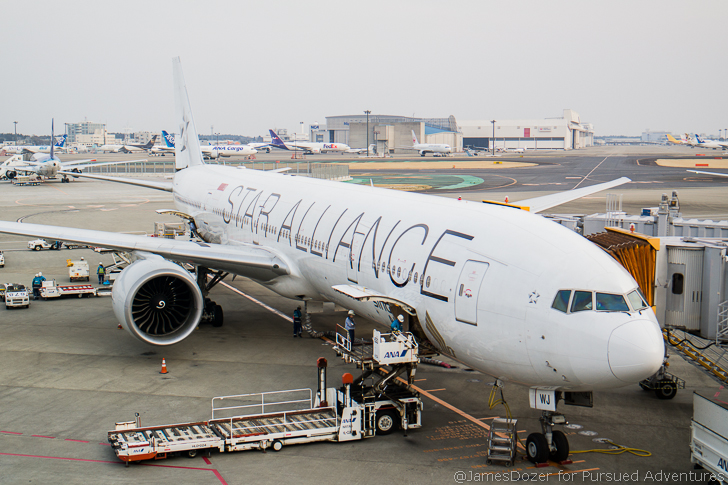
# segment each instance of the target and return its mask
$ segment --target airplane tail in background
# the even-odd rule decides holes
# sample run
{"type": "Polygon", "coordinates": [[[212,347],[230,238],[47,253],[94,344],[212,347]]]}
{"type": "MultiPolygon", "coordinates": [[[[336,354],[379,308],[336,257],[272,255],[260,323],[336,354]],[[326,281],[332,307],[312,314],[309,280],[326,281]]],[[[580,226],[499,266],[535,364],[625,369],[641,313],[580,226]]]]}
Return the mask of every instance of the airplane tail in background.
{"type": "Polygon", "coordinates": [[[142,148],[146,149],[150,149],[155,145],[157,136],[156,134],[154,135],[153,135],[152,139],[142,146],[142,148]]]}
{"type": "Polygon", "coordinates": [[[701,144],[705,143],[704,140],[701,139],[699,135],[695,134],[695,138],[697,142],[697,143],[701,144]]]}
{"type": "Polygon", "coordinates": [[[414,131],[413,130],[411,131],[412,135],[412,139],[413,145],[418,145],[419,143],[414,131]]]}
{"type": "Polygon", "coordinates": [[[200,165],[204,165],[198,134],[194,122],[188,96],[180,59],[178,56],[173,59],[173,68],[174,90],[176,109],[176,116],[179,123],[179,138],[175,144],[175,167],[177,171],[186,168],[200,165]]]}
{"type": "Polygon", "coordinates": [[[63,137],[58,137],[60,138],[56,140],[55,147],[58,148],[63,148],[65,145],[67,137],[67,134],[65,134],[61,136],[63,137]]]}
{"type": "Polygon", "coordinates": [[[162,129],[162,133],[163,137],[166,147],[171,148],[175,148],[175,143],[174,135],[170,135],[170,134],[163,130],[162,129]]]}
{"type": "Polygon", "coordinates": [[[269,130],[271,137],[271,146],[281,149],[290,150],[287,146],[273,130],[269,130]]]}

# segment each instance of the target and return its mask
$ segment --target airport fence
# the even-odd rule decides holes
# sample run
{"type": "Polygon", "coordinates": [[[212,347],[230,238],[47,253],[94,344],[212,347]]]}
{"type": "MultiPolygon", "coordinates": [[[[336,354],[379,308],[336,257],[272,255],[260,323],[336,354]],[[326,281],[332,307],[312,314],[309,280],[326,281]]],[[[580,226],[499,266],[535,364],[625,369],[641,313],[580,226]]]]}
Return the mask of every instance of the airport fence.
{"type": "MultiPolygon", "coordinates": [[[[320,179],[341,181],[350,179],[348,164],[307,162],[241,161],[215,161],[207,163],[267,171],[274,170],[289,169],[286,173],[320,179]]],[[[175,172],[174,161],[158,161],[150,161],[88,167],[84,171],[88,173],[111,175],[149,174],[154,175],[171,174],[175,172]]]]}

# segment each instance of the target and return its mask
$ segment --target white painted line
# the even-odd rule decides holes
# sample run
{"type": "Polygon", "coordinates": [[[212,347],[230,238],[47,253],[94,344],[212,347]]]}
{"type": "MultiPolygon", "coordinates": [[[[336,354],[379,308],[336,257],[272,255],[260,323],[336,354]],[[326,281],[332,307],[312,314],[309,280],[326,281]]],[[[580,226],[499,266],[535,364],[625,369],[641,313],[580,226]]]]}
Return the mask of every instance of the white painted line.
{"type": "Polygon", "coordinates": [[[226,283],[221,281],[222,282],[218,283],[224,286],[230,290],[248,299],[271,312],[292,323],[293,322],[293,318],[274,308],[264,303],[249,295],[248,295],[226,283]]]}

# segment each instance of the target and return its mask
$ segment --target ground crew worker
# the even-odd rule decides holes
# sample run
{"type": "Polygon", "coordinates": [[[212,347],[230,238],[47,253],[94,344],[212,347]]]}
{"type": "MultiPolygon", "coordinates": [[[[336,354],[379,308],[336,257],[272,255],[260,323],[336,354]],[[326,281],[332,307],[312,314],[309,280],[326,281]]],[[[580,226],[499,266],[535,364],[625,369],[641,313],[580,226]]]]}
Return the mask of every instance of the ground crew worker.
{"type": "Polygon", "coordinates": [[[98,279],[98,284],[104,284],[105,276],[105,269],[102,262],[99,262],[99,265],[97,269],[98,279]]]}
{"type": "Polygon", "coordinates": [[[395,332],[401,332],[402,330],[402,324],[404,323],[404,319],[403,315],[399,314],[397,318],[392,321],[390,328],[390,332],[394,333],[395,332]]]}
{"type": "Polygon", "coordinates": [[[299,306],[293,311],[293,337],[302,337],[302,330],[301,307],[299,306]]]}
{"type": "Polygon", "coordinates": [[[42,276],[42,272],[36,274],[32,282],[32,284],[34,300],[37,300],[40,296],[40,289],[42,286],[42,282],[46,280],[46,278],[42,276]]]}
{"type": "Polygon", "coordinates": [[[347,332],[348,338],[352,346],[354,345],[355,333],[355,329],[356,323],[353,318],[355,314],[354,310],[349,310],[348,315],[345,321],[345,329],[347,332]]]}

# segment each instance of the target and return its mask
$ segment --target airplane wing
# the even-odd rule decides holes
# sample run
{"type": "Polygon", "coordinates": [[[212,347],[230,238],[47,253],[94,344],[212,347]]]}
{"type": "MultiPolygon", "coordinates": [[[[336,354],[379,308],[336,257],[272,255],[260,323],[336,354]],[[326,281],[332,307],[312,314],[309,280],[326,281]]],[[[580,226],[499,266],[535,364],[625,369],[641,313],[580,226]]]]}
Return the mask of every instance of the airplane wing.
{"type": "Polygon", "coordinates": [[[67,170],[57,172],[63,175],[101,180],[113,182],[140,186],[160,190],[171,192],[173,191],[173,186],[172,182],[161,182],[146,180],[136,179],[95,174],[80,173],[67,170]]]}
{"type": "Polygon", "coordinates": [[[118,161],[104,162],[94,163],[87,163],[90,162],[96,162],[96,159],[89,159],[87,160],[77,160],[73,161],[61,162],[61,165],[64,170],[70,170],[76,168],[81,169],[91,167],[107,165],[113,165],[127,163],[131,163],[146,162],[149,160],[143,159],[132,160],[118,161]]]}
{"type": "Polygon", "coordinates": [[[260,246],[246,245],[223,245],[200,242],[185,241],[75,228],[0,221],[0,233],[30,236],[76,243],[113,249],[121,251],[142,251],[156,254],[172,261],[199,265],[265,281],[281,275],[290,274],[288,266],[282,258],[274,251],[260,246]]]}
{"type": "Polygon", "coordinates": [[[718,176],[724,177],[728,177],[728,173],[720,173],[701,171],[692,170],[688,170],[686,171],[691,172],[699,174],[704,174],[718,176]]]}
{"type": "Polygon", "coordinates": [[[534,198],[517,201],[517,205],[529,207],[530,212],[536,213],[580,198],[604,190],[624,184],[632,180],[626,177],[621,178],[608,182],[602,183],[587,187],[552,194],[534,198]]]}

